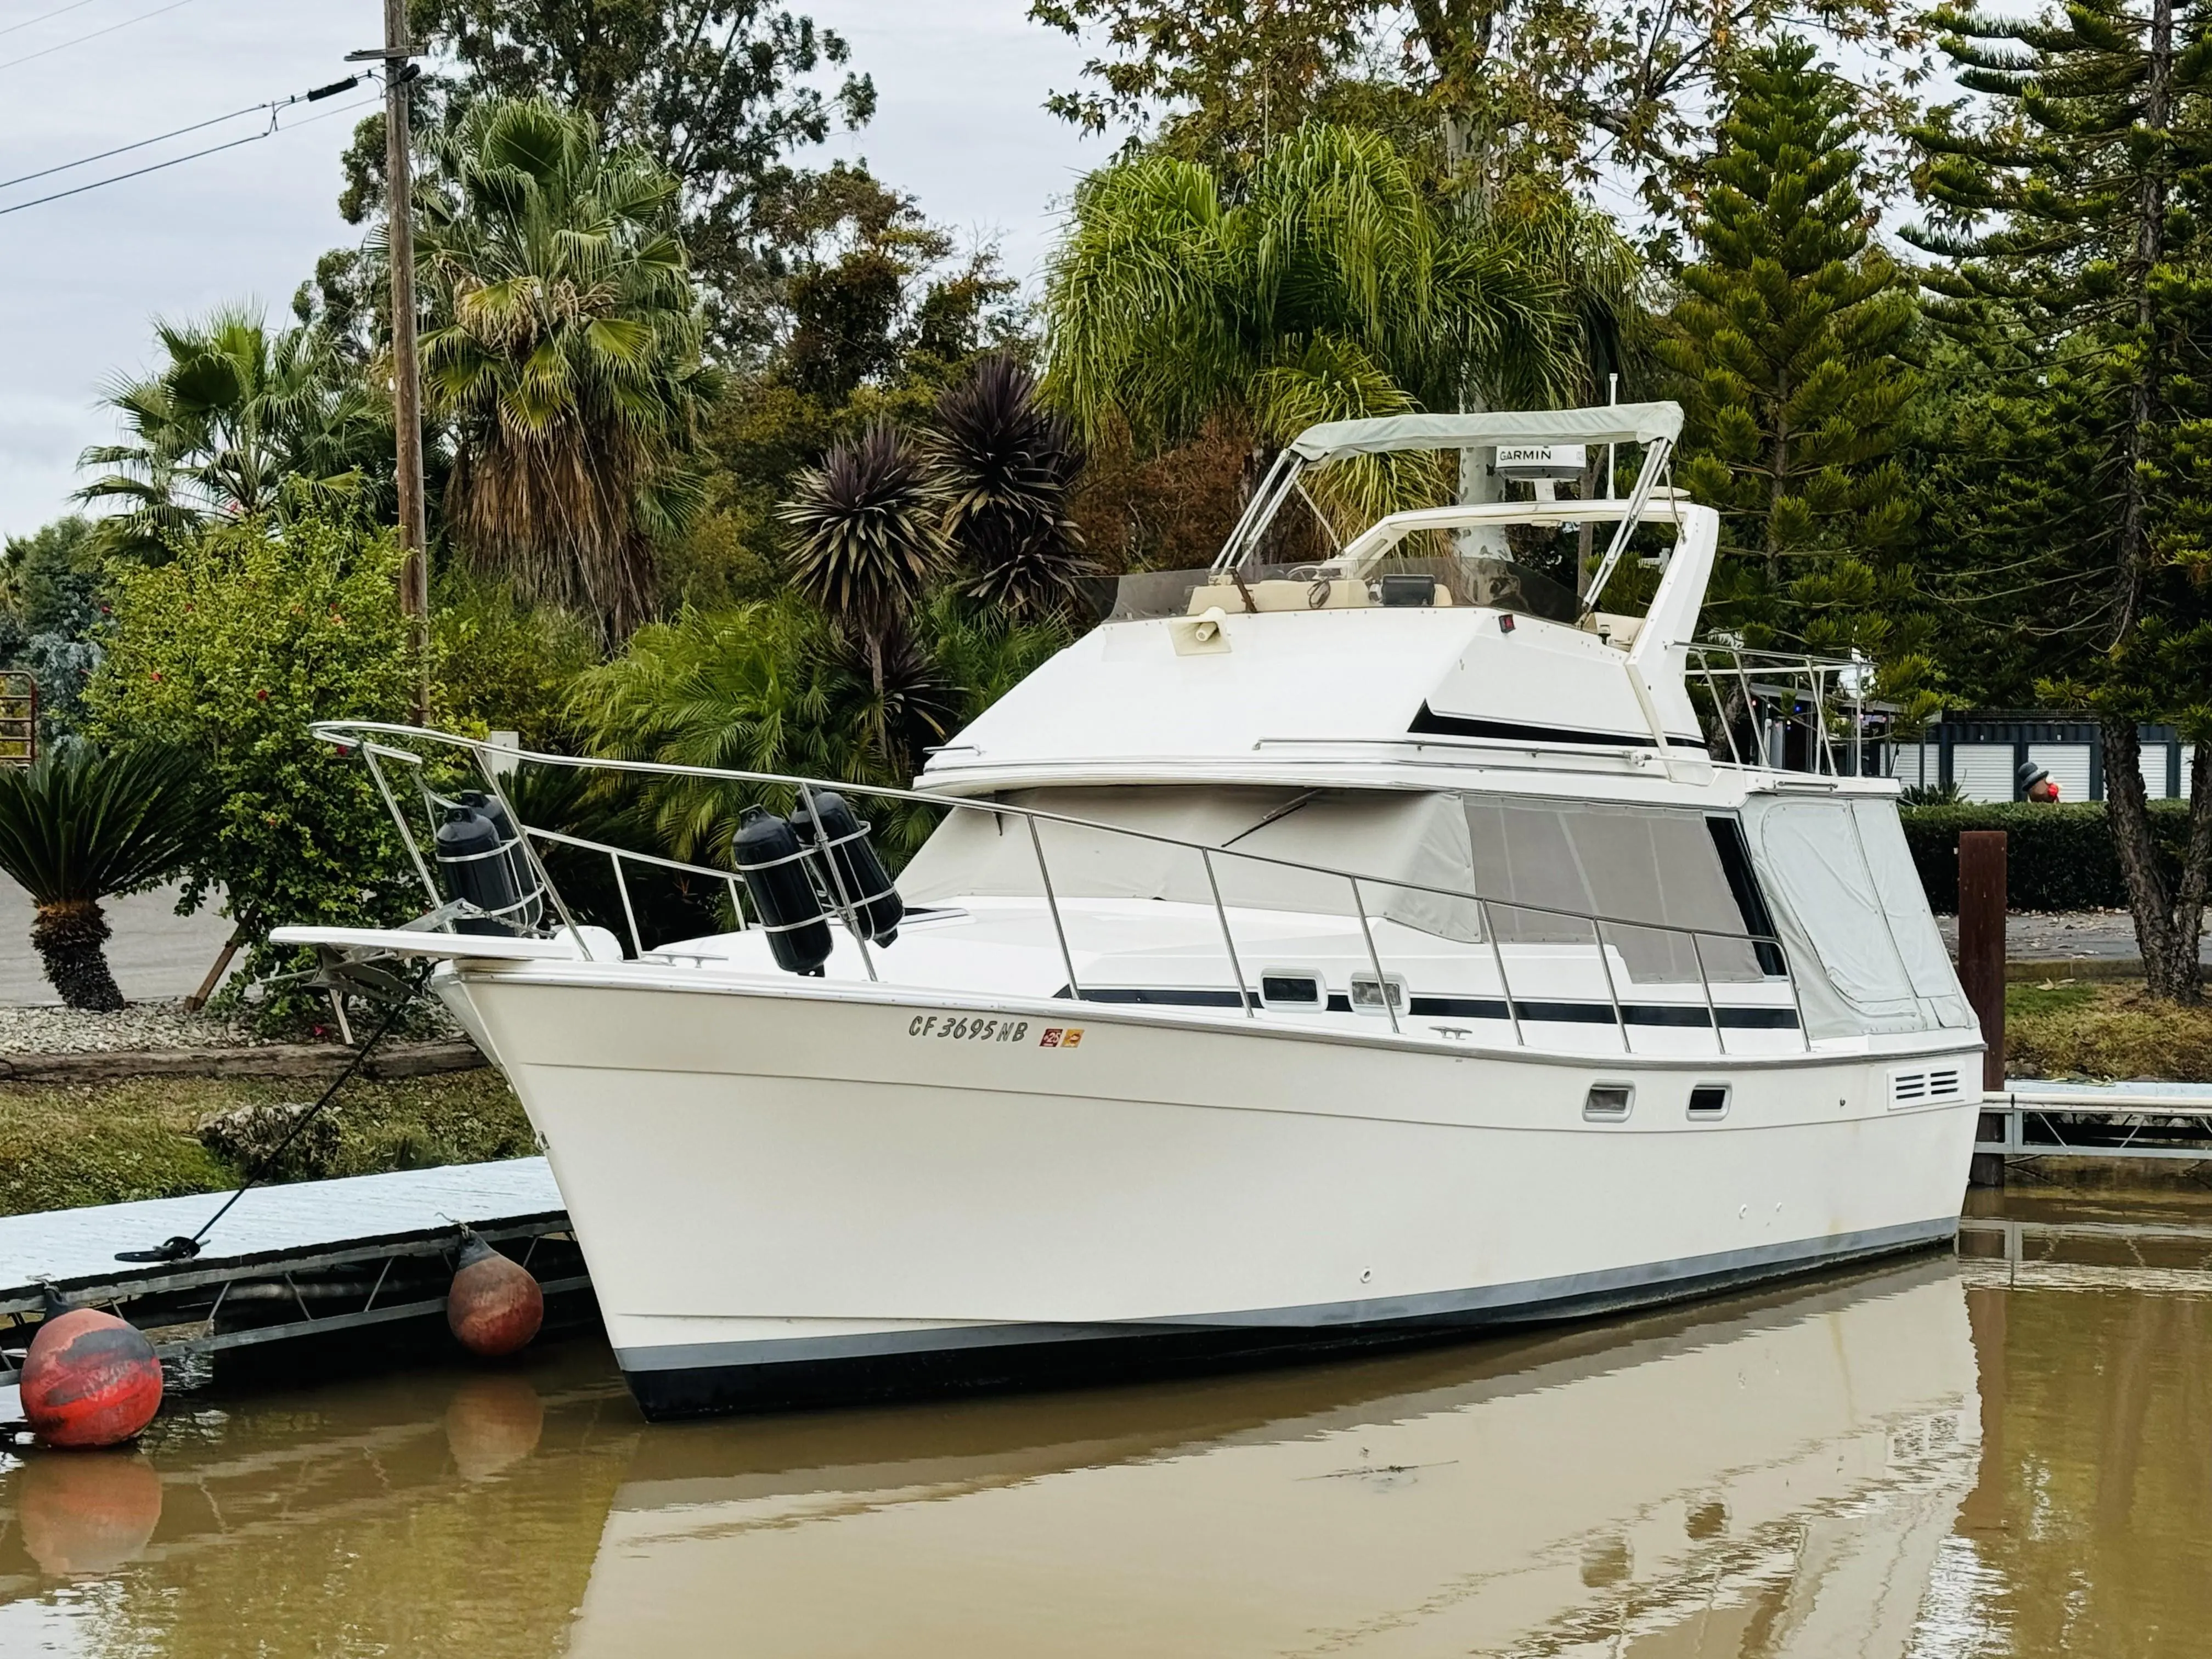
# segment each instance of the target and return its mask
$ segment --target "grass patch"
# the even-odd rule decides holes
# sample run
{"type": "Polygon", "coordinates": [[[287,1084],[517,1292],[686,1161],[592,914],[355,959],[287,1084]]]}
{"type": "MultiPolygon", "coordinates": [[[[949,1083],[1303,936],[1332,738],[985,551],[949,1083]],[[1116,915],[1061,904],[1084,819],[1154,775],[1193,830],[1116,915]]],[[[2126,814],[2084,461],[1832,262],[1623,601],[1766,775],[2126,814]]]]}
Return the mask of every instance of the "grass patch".
{"type": "Polygon", "coordinates": [[[2148,999],[2141,981],[2053,981],[2007,986],[2007,1061],[2009,1075],[2020,1077],[2212,1082],[2212,1006],[2183,1007],[2148,999]]]}
{"type": "Polygon", "coordinates": [[[2015,1022],[2043,1015],[2061,1013],[2094,1003],[2100,988],[2097,983],[2085,980],[2059,979],[2032,983],[2007,983],[2005,998],[2008,1029],[2015,1022]]]}
{"type": "MultiPolygon", "coordinates": [[[[301,1080],[154,1078],[81,1085],[0,1084],[0,1215],[225,1189],[237,1185],[245,1172],[210,1153],[194,1136],[200,1123],[221,1112],[249,1103],[314,1099],[324,1085],[301,1080]]],[[[482,1069],[388,1081],[355,1078],[327,1109],[339,1127],[337,1152],[322,1175],[353,1175],[523,1156],[535,1151],[534,1138],[517,1099],[495,1069],[482,1069]]]]}

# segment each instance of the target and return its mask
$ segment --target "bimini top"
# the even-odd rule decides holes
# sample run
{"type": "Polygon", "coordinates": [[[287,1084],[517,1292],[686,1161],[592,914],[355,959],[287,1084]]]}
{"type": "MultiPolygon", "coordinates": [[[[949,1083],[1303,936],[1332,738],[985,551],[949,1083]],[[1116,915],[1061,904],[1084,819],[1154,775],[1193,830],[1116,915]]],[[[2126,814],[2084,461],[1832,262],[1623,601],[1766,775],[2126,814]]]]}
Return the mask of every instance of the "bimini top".
{"type": "Polygon", "coordinates": [[[1345,456],[1401,451],[1459,449],[1487,446],[1675,442],[1684,418],[1680,405],[1669,401],[1553,410],[1445,414],[1414,414],[1324,422],[1307,428],[1287,447],[1304,461],[1315,464],[1345,456]]]}

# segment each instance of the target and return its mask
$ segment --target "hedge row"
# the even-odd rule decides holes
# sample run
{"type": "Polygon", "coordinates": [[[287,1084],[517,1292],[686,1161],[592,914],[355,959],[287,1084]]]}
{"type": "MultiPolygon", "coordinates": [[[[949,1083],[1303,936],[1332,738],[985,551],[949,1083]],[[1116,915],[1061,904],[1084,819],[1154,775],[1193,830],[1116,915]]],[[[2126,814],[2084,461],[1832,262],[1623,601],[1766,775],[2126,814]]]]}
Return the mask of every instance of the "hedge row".
{"type": "MultiPolygon", "coordinates": [[[[2008,908],[2029,912],[2127,908],[2127,893],[2102,802],[2045,805],[2016,803],[1902,806],[1900,814],[1911,850],[1932,907],[1939,912],[1956,912],[1958,894],[1956,851],[1961,830],[1999,829],[2007,832],[2008,908]]],[[[2170,877],[2176,875],[2187,821],[2185,800],[2152,803],[2154,832],[2167,860],[2170,877]]]]}

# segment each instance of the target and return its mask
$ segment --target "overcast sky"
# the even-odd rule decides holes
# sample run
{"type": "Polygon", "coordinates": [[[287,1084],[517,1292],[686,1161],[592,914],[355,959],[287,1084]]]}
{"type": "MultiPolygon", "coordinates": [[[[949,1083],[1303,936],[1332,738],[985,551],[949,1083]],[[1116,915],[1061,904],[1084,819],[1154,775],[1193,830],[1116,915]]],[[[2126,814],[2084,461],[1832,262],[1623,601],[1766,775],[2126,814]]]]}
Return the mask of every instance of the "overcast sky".
{"type": "MultiPolygon", "coordinates": [[[[321,251],[356,237],[335,212],[338,156],[361,111],[337,107],[374,95],[367,87],[294,113],[312,119],[269,138],[82,196],[0,216],[0,534],[21,534],[69,509],[77,453],[113,433],[96,399],[111,377],[151,363],[150,318],[191,316],[222,301],[253,301],[279,320],[321,251]]],[[[1042,112],[1047,89],[1072,84],[1081,54],[1072,41],[1024,21],[1024,0],[798,0],[793,6],[850,38],[854,65],[876,77],[880,108],[871,125],[829,146],[830,154],[865,157],[881,178],[918,195],[927,215],[969,238],[999,240],[1014,274],[1032,274],[1074,180],[1106,152],[1042,112]]],[[[344,52],[380,40],[382,6],[368,0],[0,0],[0,179],[9,179],[343,77],[344,52]]],[[[252,118],[112,161],[0,190],[0,207],[253,131],[252,118]]]]}

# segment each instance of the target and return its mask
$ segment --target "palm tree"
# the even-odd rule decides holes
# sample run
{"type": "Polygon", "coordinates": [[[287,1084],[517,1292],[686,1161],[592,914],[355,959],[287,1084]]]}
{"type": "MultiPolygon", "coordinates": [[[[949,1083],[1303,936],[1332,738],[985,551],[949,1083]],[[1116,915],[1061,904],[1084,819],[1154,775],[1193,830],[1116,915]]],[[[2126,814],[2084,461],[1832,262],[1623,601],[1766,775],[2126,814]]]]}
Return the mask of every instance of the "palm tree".
{"type": "MultiPolygon", "coordinates": [[[[1468,210],[1431,199],[1411,162],[1382,134],[1312,122],[1275,143],[1248,183],[1238,185],[1206,167],[1154,152],[1097,171],[1078,189],[1072,228],[1049,271],[1044,311],[1052,349],[1047,389],[1090,442],[1125,428],[1146,450],[1182,442],[1227,412],[1257,436],[1248,488],[1272,447],[1316,421],[1514,402],[1545,405],[1586,394],[1590,328],[1626,304],[1633,264],[1617,235],[1557,200],[1542,214],[1522,199],[1510,211],[1468,210]]],[[[1449,482],[1433,457],[1345,465],[1317,476],[1348,514],[1432,499],[1449,482]]]]}
{"type": "Polygon", "coordinates": [[[153,749],[104,752],[81,743],[47,753],[28,769],[0,769],[0,867],[27,891],[35,908],[31,939],[43,961],[47,977],[70,1007],[101,1012],[118,1010],[125,1003],[103,953],[110,933],[100,901],[154,885],[177,870],[212,827],[213,799],[198,758],[181,750],[153,749]]]}
{"type": "Polygon", "coordinates": [[[433,318],[422,339],[426,405],[453,425],[458,448],[446,495],[446,525],[466,555],[530,597],[593,618],[611,642],[629,633],[654,608],[654,544],[680,530],[700,505],[700,486],[689,462],[712,382],[700,359],[702,312],[677,229],[681,205],[678,181],[638,151],[606,151],[591,118],[539,99],[477,103],[439,143],[432,179],[420,197],[417,246],[433,318]]]}
{"type": "Polygon", "coordinates": [[[1083,459],[1066,418],[1041,404],[1033,375],[1012,356],[994,353],[939,398],[930,448],[934,471],[950,495],[945,526],[946,537],[969,569],[965,595],[1022,619],[1062,612],[1076,597],[1078,580],[1095,568],[1083,553],[1081,535],[1068,514],[1068,498],[1083,459]]]}
{"type": "Polygon", "coordinates": [[[388,493],[392,446],[390,415],[362,373],[319,328],[300,326],[273,335],[251,310],[227,307],[195,323],[155,322],[155,335],[167,360],[149,375],[114,383],[105,398],[125,428],[125,441],[87,448],[79,465],[114,468],[77,492],[80,500],[122,505],[97,526],[98,550],[151,562],[164,560],[174,538],[195,533],[212,520],[263,514],[283,520],[310,510],[321,514],[379,506],[388,493]]]}
{"type": "Polygon", "coordinates": [[[943,526],[947,506],[944,489],[922,454],[891,424],[879,422],[856,441],[832,447],[821,466],[802,471],[780,515],[799,532],[793,567],[797,585],[860,647],[876,697],[886,692],[885,647],[928,586],[951,562],[943,526]]]}

